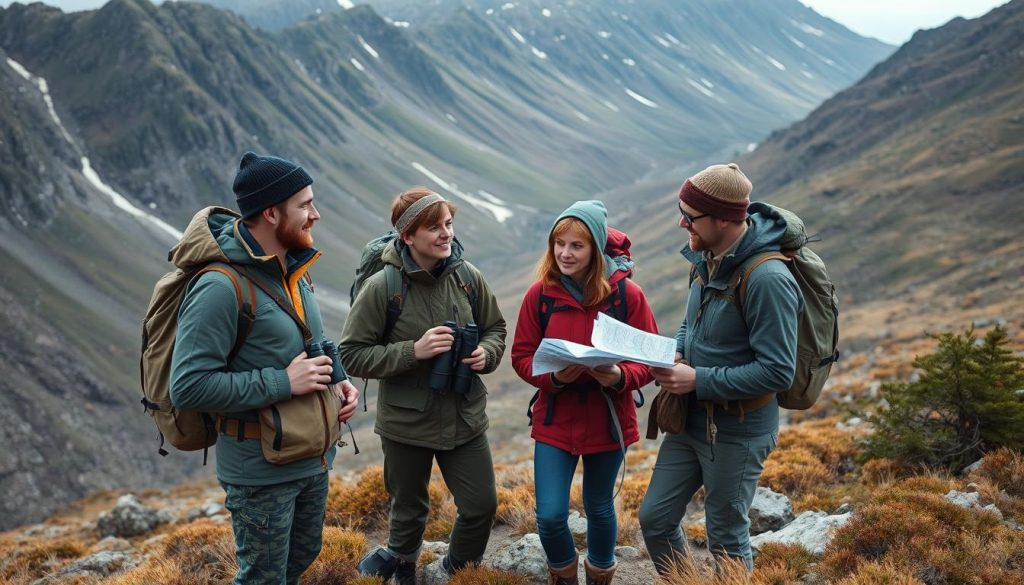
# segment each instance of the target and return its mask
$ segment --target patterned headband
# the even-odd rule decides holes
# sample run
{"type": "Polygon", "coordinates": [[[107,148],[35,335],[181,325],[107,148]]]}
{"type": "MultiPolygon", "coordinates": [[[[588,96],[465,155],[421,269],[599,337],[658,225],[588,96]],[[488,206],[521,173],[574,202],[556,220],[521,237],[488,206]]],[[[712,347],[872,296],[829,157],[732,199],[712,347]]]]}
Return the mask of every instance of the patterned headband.
{"type": "Polygon", "coordinates": [[[432,193],[421,198],[415,202],[402,214],[394,225],[395,229],[399,234],[403,234],[407,229],[425,209],[434,203],[446,201],[443,197],[436,193],[432,193]]]}

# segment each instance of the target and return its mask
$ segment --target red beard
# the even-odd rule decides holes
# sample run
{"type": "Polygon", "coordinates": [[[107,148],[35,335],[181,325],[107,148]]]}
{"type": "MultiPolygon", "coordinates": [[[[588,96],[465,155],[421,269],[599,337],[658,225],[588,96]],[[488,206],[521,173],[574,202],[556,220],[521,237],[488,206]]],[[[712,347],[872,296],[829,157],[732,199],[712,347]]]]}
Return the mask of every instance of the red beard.
{"type": "Polygon", "coordinates": [[[708,248],[707,247],[703,239],[698,235],[687,231],[689,239],[688,241],[691,250],[696,251],[702,251],[708,248]]]}
{"type": "Polygon", "coordinates": [[[304,250],[312,248],[314,241],[311,232],[303,231],[304,228],[308,228],[312,226],[314,222],[310,221],[304,226],[298,226],[290,227],[289,221],[285,220],[278,224],[275,228],[275,235],[281,245],[288,250],[304,250]]]}

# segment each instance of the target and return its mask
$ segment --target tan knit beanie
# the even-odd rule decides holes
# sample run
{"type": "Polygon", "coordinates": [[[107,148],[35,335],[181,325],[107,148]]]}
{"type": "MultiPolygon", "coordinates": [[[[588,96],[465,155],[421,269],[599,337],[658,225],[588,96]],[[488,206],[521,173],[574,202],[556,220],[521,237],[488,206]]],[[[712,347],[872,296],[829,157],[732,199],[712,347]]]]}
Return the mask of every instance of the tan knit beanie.
{"type": "Polygon", "coordinates": [[[747,208],[750,202],[749,196],[752,189],[752,184],[735,163],[711,165],[685,181],[680,191],[679,199],[700,212],[709,214],[717,218],[732,221],[744,221],[747,217],[747,208]]]}

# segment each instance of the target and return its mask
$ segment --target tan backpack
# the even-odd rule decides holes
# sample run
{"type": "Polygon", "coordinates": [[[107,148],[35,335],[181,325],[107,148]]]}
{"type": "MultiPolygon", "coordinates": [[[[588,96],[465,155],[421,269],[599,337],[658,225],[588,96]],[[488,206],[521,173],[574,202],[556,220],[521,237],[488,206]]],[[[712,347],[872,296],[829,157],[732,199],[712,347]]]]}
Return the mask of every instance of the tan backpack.
{"type": "Polygon", "coordinates": [[[208,226],[209,215],[217,213],[240,217],[235,211],[219,207],[207,207],[194,216],[181,239],[169,252],[168,259],[176,265],[177,269],[162,276],[156,284],[143,321],[140,371],[143,394],[142,402],[146,411],[153,419],[160,433],[159,454],[166,455],[164,440],[181,451],[206,450],[216,442],[217,436],[213,416],[202,412],[177,410],[171,403],[169,394],[171,366],[179,308],[189,284],[205,272],[216,271],[229,277],[234,286],[239,309],[236,341],[228,358],[229,362],[234,358],[251,330],[254,320],[255,291],[251,282],[247,279],[248,297],[243,297],[240,277],[216,241],[208,226]]]}

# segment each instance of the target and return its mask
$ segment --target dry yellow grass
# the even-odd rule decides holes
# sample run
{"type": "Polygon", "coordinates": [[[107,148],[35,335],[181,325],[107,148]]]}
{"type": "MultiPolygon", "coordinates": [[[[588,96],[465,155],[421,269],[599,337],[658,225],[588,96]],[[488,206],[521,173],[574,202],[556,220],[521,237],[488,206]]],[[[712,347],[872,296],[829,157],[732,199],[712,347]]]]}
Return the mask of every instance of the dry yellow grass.
{"type": "Polygon", "coordinates": [[[703,524],[689,524],[684,527],[684,532],[687,540],[691,543],[702,548],[708,546],[708,538],[706,526],[703,524]]]}
{"type": "Polygon", "coordinates": [[[362,533],[329,526],[324,528],[323,539],[323,546],[318,557],[302,576],[302,584],[307,585],[335,585],[339,583],[349,583],[358,577],[356,565],[366,545],[365,537],[362,533]]]}
{"type": "Polygon", "coordinates": [[[80,541],[63,538],[52,541],[34,539],[24,542],[7,541],[0,546],[0,552],[3,556],[0,562],[0,575],[4,582],[28,582],[40,576],[45,572],[52,572],[69,561],[80,557],[87,552],[88,547],[80,541]]]}
{"type": "Polygon", "coordinates": [[[168,535],[161,544],[156,554],[140,566],[111,580],[111,585],[152,585],[157,583],[172,585],[190,585],[203,583],[222,584],[230,582],[238,568],[234,552],[234,542],[230,526],[206,520],[201,520],[175,530],[168,535]]]}
{"type": "Polygon", "coordinates": [[[751,585],[751,579],[744,564],[740,561],[728,558],[715,559],[717,566],[701,565],[694,561],[692,557],[676,558],[667,574],[660,576],[655,583],[662,585],[751,585]]]}
{"type": "MultiPolygon", "coordinates": [[[[818,568],[820,575],[828,580],[837,581],[858,573],[863,565],[877,563],[885,567],[871,567],[872,572],[887,571],[900,575],[931,575],[930,581],[945,583],[1024,583],[1024,533],[1010,530],[994,515],[983,511],[966,509],[950,503],[942,497],[953,481],[937,476],[923,476],[900,481],[880,488],[870,503],[859,509],[850,522],[837,530],[818,568]]],[[[861,582],[871,583],[871,576],[866,573],[861,582]]]]}
{"type": "Polygon", "coordinates": [[[510,489],[500,485],[497,489],[498,503],[496,517],[497,521],[507,525],[512,529],[513,534],[522,535],[536,531],[536,501],[532,486],[517,486],[510,489]]]}
{"type": "Polygon", "coordinates": [[[836,477],[813,453],[802,447],[775,450],[765,462],[764,467],[760,480],[760,484],[768,487],[777,492],[787,494],[791,496],[815,491],[832,483],[836,477]]]}
{"type": "Polygon", "coordinates": [[[382,466],[373,466],[364,470],[354,485],[343,484],[339,481],[332,481],[329,488],[326,515],[326,524],[353,529],[369,530],[380,528],[386,523],[389,510],[389,496],[384,486],[382,466]]]}
{"type": "Polygon", "coordinates": [[[529,577],[521,574],[504,571],[478,566],[470,566],[458,572],[448,581],[449,585],[524,585],[529,582],[529,577]]]}

